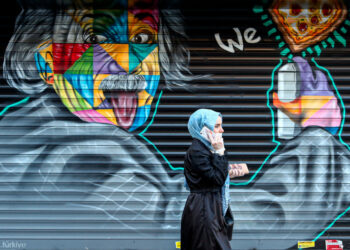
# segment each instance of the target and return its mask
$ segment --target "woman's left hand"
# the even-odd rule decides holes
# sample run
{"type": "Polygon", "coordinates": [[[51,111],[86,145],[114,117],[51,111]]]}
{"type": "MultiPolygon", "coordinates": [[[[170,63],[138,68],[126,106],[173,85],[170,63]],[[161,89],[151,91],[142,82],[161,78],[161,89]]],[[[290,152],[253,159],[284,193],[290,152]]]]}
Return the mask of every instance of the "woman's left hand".
{"type": "Polygon", "coordinates": [[[243,176],[245,175],[243,168],[240,164],[230,164],[229,167],[229,174],[230,178],[233,178],[243,176]]]}

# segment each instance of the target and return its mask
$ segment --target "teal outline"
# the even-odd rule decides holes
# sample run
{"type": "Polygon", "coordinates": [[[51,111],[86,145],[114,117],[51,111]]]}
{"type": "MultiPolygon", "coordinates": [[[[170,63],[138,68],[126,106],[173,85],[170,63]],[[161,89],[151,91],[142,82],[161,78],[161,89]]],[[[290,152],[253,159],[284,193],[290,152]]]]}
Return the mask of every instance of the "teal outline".
{"type": "MultiPolygon", "coordinates": [[[[272,118],[272,126],[273,128],[272,133],[273,137],[272,142],[277,143],[277,145],[273,151],[269,154],[252,178],[248,182],[242,183],[229,183],[232,185],[246,185],[250,183],[256,176],[273,152],[274,153],[276,151],[280,144],[281,143],[275,140],[274,118],[274,114],[269,104],[269,93],[273,87],[274,74],[277,69],[282,63],[282,59],[280,59],[280,63],[275,67],[272,73],[272,81],[270,89],[267,92],[267,105],[270,109],[272,118]]],[[[344,103],[332,77],[328,69],[319,65],[312,56],[312,61],[316,66],[318,68],[327,72],[328,76],[332,83],[334,89],[341,104],[342,108],[342,120],[340,128],[338,135],[340,141],[350,152],[350,146],[344,142],[341,136],[345,122],[346,112],[344,103]]],[[[334,225],[337,220],[338,220],[350,210],[350,205],[345,211],[340,214],[320,233],[313,239],[313,242],[317,241],[324,233],[334,225]]],[[[334,31],[333,34],[336,40],[338,40],[346,48],[346,40],[336,31],[334,31]]],[[[333,49],[335,46],[335,41],[330,37],[328,37],[327,41],[333,49]]],[[[318,57],[322,51],[319,44],[314,47],[318,57]]],[[[348,30],[344,26],[339,30],[343,33],[346,34],[348,30]]],[[[329,47],[324,39],[321,43],[323,48],[329,47]]],[[[306,51],[313,55],[312,48],[308,47],[306,51]]],[[[287,55],[289,52],[286,53],[286,50],[279,53],[283,56],[287,55]]],[[[345,25],[350,26],[350,21],[345,19],[345,25]]],[[[302,53],[302,57],[306,56],[305,49],[302,53]]],[[[263,11],[255,11],[253,7],[253,13],[259,13],[263,11]]],[[[281,39],[279,35],[275,37],[277,41],[281,39]]],[[[280,50],[283,46],[279,46],[280,50]]],[[[282,43],[278,44],[281,45],[282,43]]],[[[265,27],[266,26],[264,22],[265,27]]],[[[270,36],[270,34],[267,35],[270,36]]]]}
{"type": "Polygon", "coordinates": [[[348,148],[349,152],[350,150],[350,146],[344,142],[341,136],[345,122],[346,113],[346,109],[342,98],[335,84],[334,80],[329,71],[329,70],[324,67],[320,66],[315,60],[316,59],[312,58],[312,62],[314,63],[316,67],[325,71],[330,79],[333,87],[336,92],[338,98],[341,104],[343,112],[342,113],[342,120],[338,136],[341,143],[348,148]]]}
{"type": "Polygon", "coordinates": [[[256,13],[260,13],[264,11],[262,6],[258,5],[257,5],[253,7],[253,12],[256,13]]]}
{"type": "Polygon", "coordinates": [[[317,56],[321,56],[319,55],[323,52],[322,51],[319,45],[315,45],[314,48],[315,52],[316,50],[317,56]]]}
{"type": "Polygon", "coordinates": [[[156,145],[143,135],[153,123],[155,116],[157,112],[158,107],[163,93],[163,90],[162,90],[159,95],[158,100],[156,104],[155,111],[154,109],[153,115],[151,120],[144,130],[138,134],[138,135],[154,147],[154,148],[162,157],[166,162],[171,169],[174,170],[184,170],[184,168],[176,168],[172,166],[172,165],[162,152],[156,147],[156,145]]]}
{"type": "Polygon", "coordinates": [[[268,31],[268,36],[270,36],[275,33],[277,32],[276,28],[273,28],[268,31]]]}
{"type": "MultiPolygon", "coordinates": [[[[334,80],[329,71],[329,70],[324,67],[320,66],[315,60],[316,59],[312,58],[312,62],[314,63],[316,67],[325,71],[330,79],[332,83],[333,87],[336,92],[338,98],[341,104],[343,110],[342,117],[341,127],[340,128],[338,138],[339,136],[339,141],[350,150],[350,149],[349,145],[344,142],[341,136],[345,122],[345,118],[346,114],[345,106],[338,90],[335,84],[334,80]]],[[[316,241],[329,229],[334,225],[337,220],[338,220],[350,210],[350,205],[344,212],[340,214],[334,219],[332,223],[331,223],[319,234],[311,241],[316,241]]]]}
{"type": "Polygon", "coordinates": [[[13,103],[7,106],[0,112],[0,116],[3,116],[7,111],[9,109],[12,107],[19,105],[23,103],[26,103],[30,98],[30,96],[27,97],[15,103],[13,103]]]}
{"type": "Polygon", "coordinates": [[[257,175],[261,170],[272,154],[276,152],[276,151],[280,145],[280,142],[275,139],[275,121],[274,112],[271,106],[270,105],[270,92],[273,90],[274,86],[274,76],[277,69],[282,65],[283,61],[281,58],[280,61],[273,70],[271,76],[271,85],[269,89],[268,89],[266,93],[267,99],[267,105],[270,110],[271,115],[272,127],[272,142],[277,144],[276,146],[265,159],[261,165],[252,177],[246,182],[242,182],[238,183],[230,182],[230,185],[237,186],[247,185],[252,181],[254,180],[257,175]]]}
{"type": "Polygon", "coordinates": [[[345,48],[346,46],[346,40],[341,34],[336,31],[333,32],[333,33],[337,41],[338,40],[345,48]]]}

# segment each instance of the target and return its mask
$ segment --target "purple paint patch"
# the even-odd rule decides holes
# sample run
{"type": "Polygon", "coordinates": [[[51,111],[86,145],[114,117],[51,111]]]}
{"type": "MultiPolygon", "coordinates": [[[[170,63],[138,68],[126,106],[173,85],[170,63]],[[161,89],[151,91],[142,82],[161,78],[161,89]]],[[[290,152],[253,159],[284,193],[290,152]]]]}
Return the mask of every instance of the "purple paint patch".
{"type": "Polygon", "coordinates": [[[310,95],[315,96],[334,96],[334,92],[330,89],[326,75],[322,72],[318,70],[315,70],[315,76],[314,78],[313,70],[309,64],[304,58],[300,57],[294,57],[293,59],[294,61],[298,66],[301,80],[300,93],[301,96],[305,95],[306,96],[310,95]]]}
{"type": "Polygon", "coordinates": [[[105,100],[96,108],[101,109],[112,109],[113,108],[108,101],[109,100],[105,100]]]}
{"type": "Polygon", "coordinates": [[[94,45],[93,67],[93,73],[96,74],[126,74],[126,71],[108,54],[102,47],[97,44],[94,45]]]}

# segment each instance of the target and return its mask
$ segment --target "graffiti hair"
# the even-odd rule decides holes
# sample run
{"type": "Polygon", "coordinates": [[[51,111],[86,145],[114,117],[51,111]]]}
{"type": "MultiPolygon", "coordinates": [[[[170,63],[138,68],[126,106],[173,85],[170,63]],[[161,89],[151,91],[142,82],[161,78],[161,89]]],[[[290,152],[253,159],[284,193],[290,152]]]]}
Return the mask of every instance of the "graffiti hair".
{"type": "MultiPolygon", "coordinates": [[[[16,20],[14,32],[5,51],[3,66],[3,75],[10,86],[26,94],[37,94],[42,92],[49,86],[41,79],[36,66],[35,55],[39,50],[39,46],[45,47],[44,43],[51,40],[53,36],[53,29],[56,21],[57,9],[53,8],[39,8],[34,9],[21,3],[22,10],[16,20]]],[[[182,40],[185,36],[184,28],[182,24],[182,17],[180,11],[176,9],[160,9],[159,46],[159,57],[161,72],[167,88],[174,86],[180,86],[188,89],[188,82],[200,78],[191,74],[188,69],[189,59],[189,53],[183,44],[182,40]]],[[[47,46],[51,43],[47,43],[47,46]]]]}

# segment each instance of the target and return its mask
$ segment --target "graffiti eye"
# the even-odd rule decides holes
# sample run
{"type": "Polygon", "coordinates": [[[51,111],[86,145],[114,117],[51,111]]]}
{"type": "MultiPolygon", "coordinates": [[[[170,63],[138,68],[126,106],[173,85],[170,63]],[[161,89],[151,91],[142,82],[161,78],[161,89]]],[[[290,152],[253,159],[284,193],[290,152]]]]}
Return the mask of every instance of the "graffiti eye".
{"type": "Polygon", "coordinates": [[[148,43],[151,39],[151,35],[147,33],[140,33],[136,35],[131,39],[131,42],[135,43],[140,44],[148,43]]]}
{"type": "Polygon", "coordinates": [[[89,36],[88,36],[85,41],[88,43],[92,43],[94,44],[103,42],[107,40],[107,37],[101,35],[97,35],[93,34],[89,36]]]}

